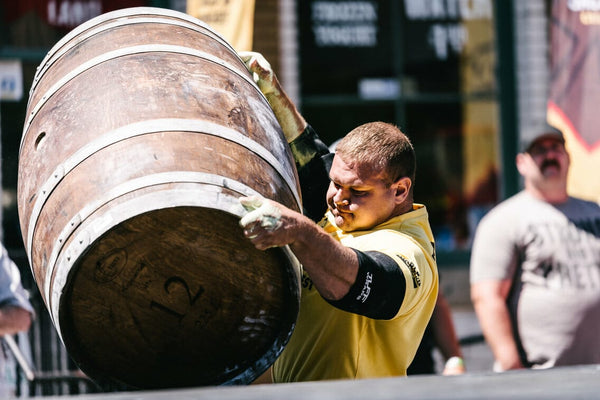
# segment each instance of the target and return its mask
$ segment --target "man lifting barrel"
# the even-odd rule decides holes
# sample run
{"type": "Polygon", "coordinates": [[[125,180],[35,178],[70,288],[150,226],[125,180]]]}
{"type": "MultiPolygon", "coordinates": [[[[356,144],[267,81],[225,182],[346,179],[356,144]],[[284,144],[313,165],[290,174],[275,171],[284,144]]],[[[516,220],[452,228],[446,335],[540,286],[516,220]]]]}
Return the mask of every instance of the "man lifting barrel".
{"type": "Polygon", "coordinates": [[[249,212],[240,221],[246,237],[259,249],[288,245],[303,266],[301,305],[296,326],[288,344],[271,369],[273,382],[284,382],[352,378],[368,378],[406,375],[406,370],[413,358],[435,305],[438,289],[438,279],[434,243],[425,206],[412,202],[416,163],[414,150],[408,137],[393,125],[382,122],[367,123],[356,128],[340,141],[333,156],[300,114],[280,85],[269,64],[259,53],[239,53],[273,109],[293,152],[301,183],[305,213],[301,214],[273,201],[260,197],[240,198],[241,203],[249,212]]]}

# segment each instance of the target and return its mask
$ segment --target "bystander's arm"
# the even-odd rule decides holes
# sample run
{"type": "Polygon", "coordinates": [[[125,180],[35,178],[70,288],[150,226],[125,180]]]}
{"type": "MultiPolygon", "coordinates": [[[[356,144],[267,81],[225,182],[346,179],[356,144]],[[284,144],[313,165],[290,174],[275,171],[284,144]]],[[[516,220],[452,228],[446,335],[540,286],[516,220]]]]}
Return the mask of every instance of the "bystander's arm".
{"type": "Polygon", "coordinates": [[[29,329],[31,322],[31,316],[30,312],[18,306],[8,305],[0,307],[0,337],[11,333],[11,335],[21,331],[26,331],[29,329]]]}
{"type": "Polygon", "coordinates": [[[464,373],[466,371],[461,350],[455,329],[449,304],[441,289],[438,294],[438,298],[431,319],[431,326],[432,332],[436,346],[440,351],[446,362],[443,372],[444,375],[455,375],[464,373]]]}
{"type": "Polygon", "coordinates": [[[519,369],[524,368],[521,362],[516,344],[513,335],[513,330],[506,301],[511,285],[511,279],[507,279],[499,281],[489,280],[472,283],[471,288],[471,298],[481,326],[484,335],[494,355],[496,362],[495,368],[501,370],[519,369]]]}

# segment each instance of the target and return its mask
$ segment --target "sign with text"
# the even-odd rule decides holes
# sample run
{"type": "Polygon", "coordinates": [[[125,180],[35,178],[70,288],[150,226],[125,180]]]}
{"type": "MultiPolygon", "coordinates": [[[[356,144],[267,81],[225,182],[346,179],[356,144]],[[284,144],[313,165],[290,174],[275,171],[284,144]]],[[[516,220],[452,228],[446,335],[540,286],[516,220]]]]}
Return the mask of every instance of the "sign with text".
{"type": "Polygon", "coordinates": [[[23,83],[22,68],[20,60],[0,60],[0,100],[5,101],[5,100],[18,101],[22,99],[23,93],[23,83]]]}
{"type": "Polygon", "coordinates": [[[329,94],[356,94],[359,89],[359,81],[366,77],[378,78],[391,76],[393,71],[390,38],[390,2],[373,0],[355,1],[310,0],[298,2],[299,16],[301,71],[303,84],[302,90],[304,95],[329,94]]]}
{"type": "MultiPolygon", "coordinates": [[[[299,2],[300,52],[304,95],[333,94],[355,94],[362,89],[361,83],[362,79],[390,79],[402,73],[402,82],[397,82],[402,93],[419,92],[461,92],[464,88],[459,86],[468,44],[484,30],[492,31],[493,13],[493,0],[406,0],[400,1],[378,0],[309,0],[299,2]]],[[[492,51],[493,43],[480,41],[481,48],[471,48],[467,62],[478,59],[492,51]]],[[[480,90],[489,90],[489,81],[478,85],[480,90]]],[[[484,39],[492,36],[485,31],[484,39]]]]}
{"type": "Polygon", "coordinates": [[[454,93],[464,91],[464,87],[459,86],[461,82],[460,77],[465,64],[479,59],[491,50],[486,39],[481,48],[466,47],[475,40],[481,43],[480,36],[485,31],[483,38],[490,38],[493,15],[493,5],[491,0],[404,0],[402,10],[402,38],[404,46],[404,65],[405,81],[420,92],[449,92],[454,93]]]}
{"type": "Polygon", "coordinates": [[[146,6],[149,2],[145,0],[30,0],[26,1],[4,1],[2,5],[5,22],[11,23],[20,19],[32,13],[34,13],[48,25],[52,27],[68,29],[72,29],[84,22],[106,12],[129,7],[146,6]]]}

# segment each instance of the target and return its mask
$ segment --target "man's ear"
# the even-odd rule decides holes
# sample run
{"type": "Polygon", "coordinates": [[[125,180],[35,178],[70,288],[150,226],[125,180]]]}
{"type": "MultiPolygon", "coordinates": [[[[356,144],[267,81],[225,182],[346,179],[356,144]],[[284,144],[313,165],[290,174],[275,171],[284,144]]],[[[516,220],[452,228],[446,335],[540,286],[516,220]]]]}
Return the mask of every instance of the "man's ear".
{"type": "Polygon", "coordinates": [[[406,201],[409,196],[412,183],[411,179],[408,177],[404,177],[399,179],[393,184],[395,187],[395,194],[396,204],[400,204],[406,201]]]}
{"type": "Polygon", "coordinates": [[[525,168],[526,157],[527,157],[526,153],[518,153],[515,158],[515,164],[519,173],[522,175],[524,175],[526,171],[525,168]]]}

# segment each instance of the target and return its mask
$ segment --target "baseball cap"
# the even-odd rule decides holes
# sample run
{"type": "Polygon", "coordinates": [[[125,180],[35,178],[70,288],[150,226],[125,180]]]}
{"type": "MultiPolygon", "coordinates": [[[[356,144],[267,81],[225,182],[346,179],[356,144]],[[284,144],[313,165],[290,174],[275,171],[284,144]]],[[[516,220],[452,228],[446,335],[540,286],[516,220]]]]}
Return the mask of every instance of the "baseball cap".
{"type": "Polygon", "coordinates": [[[540,141],[547,139],[553,139],[563,144],[565,143],[564,137],[561,131],[552,126],[546,124],[543,129],[539,130],[537,134],[530,138],[522,141],[521,152],[529,152],[534,145],[540,141]]]}

